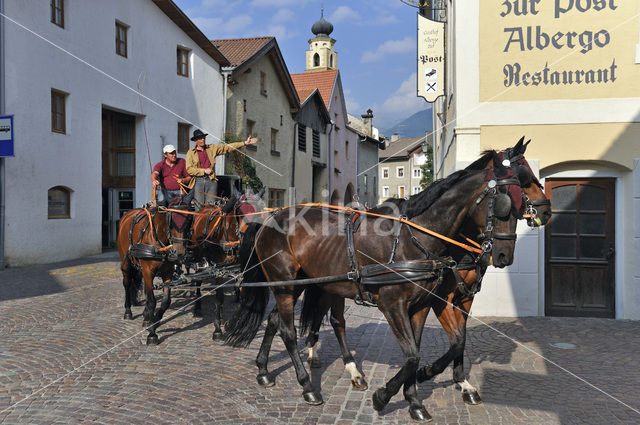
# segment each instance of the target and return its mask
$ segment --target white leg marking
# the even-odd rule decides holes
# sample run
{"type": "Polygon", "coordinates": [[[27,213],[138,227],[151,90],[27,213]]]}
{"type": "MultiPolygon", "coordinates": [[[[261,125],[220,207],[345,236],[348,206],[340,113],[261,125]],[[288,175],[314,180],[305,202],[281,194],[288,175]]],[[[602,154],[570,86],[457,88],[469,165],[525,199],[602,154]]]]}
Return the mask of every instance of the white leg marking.
{"type": "Polygon", "coordinates": [[[350,362],[346,364],[345,365],[345,370],[347,370],[350,374],[352,379],[358,377],[362,378],[362,375],[354,362],[350,362]]]}
{"type": "Polygon", "coordinates": [[[461,389],[461,392],[464,392],[466,390],[468,392],[475,392],[476,390],[466,379],[462,382],[459,382],[458,385],[460,385],[461,389]]]}
{"type": "Polygon", "coordinates": [[[319,358],[318,351],[315,345],[311,347],[308,347],[308,362],[310,362],[315,359],[317,361],[319,361],[319,358]]]}

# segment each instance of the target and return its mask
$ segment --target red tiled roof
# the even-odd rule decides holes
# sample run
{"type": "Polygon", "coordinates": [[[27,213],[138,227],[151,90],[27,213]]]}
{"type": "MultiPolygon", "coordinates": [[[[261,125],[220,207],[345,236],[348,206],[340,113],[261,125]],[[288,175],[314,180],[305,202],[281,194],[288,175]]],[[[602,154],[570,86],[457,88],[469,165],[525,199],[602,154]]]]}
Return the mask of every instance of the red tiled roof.
{"type": "Polygon", "coordinates": [[[258,37],[235,39],[215,39],[211,41],[223,54],[231,63],[233,67],[240,65],[256,53],[270,41],[275,38],[271,36],[266,36],[264,37],[258,37]]]}
{"type": "Polygon", "coordinates": [[[305,102],[308,97],[315,91],[315,88],[307,88],[299,89],[297,86],[296,89],[301,104],[305,102]]]}
{"type": "MultiPolygon", "coordinates": [[[[303,96],[305,92],[309,91],[307,97],[314,89],[318,89],[327,109],[329,109],[329,104],[331,100],[332,91],[337,75],[338,70],[324,70],[326,71],[304,72],[306,73],[291,74],[291,77],[301,102],[304,102],[305,97],[303,96]]],[[[223,50],[223,54],[228,57],[225,52],[223,50]]]]}

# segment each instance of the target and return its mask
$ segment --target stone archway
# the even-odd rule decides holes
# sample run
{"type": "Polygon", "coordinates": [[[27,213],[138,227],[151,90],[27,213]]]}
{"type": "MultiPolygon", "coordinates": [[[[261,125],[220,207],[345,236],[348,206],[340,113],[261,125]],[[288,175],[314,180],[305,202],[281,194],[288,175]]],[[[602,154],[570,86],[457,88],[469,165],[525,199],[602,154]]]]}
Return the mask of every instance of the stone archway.
{"type": "Polygon", "coordinates": [[[339,195],[337,190],[334,190],[331,196],[330,203],[332,205],[339,205],[340,201],[339,195]]]}
{"type": "Polygon", "coordinates": [[[344,201],[344,205],[348,205],[352,203],[354,201],[353,196],[354,198],[354,191],[353,186],[350,182],[345,190],[344,201]]]}

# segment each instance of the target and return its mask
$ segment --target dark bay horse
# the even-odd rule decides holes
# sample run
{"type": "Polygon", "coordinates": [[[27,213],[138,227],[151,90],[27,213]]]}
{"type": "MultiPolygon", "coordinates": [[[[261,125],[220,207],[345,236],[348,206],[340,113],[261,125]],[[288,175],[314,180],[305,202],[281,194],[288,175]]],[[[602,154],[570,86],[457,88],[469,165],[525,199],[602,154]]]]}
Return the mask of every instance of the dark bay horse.
{"type": "MultiPolygon", "coordinates": [[[[482,402],[477,390],[465,379],[464,364],[464,351],[466,339],[466,323],[475,295],[479,288],[483,272],[476,269],[458,271],[467,288],[466,291],[458,286],[453,276],[446,276],[438,296],[434,301],[432,307],[439,321],[449,336],[450,344],[449,350],[431,365],[428,364],[418,370],[417,377],[419,383],[430,379],[443,372],[448,365],[453,361],[453,380],[460,389],[465,403],[474,405],[482,402]]],[[[502,152],[488,151],[484,152],[480,159],[471,164],[467,169],[479,169],[493,167],[494,157],[501,161],[508,160],[508,166],[513,169],[521,184],[526,217],[520,214],[519,218],[524,218],[530,226],[543,226],[551,219],[551,206],[549,201],[542,190],[542,186],[524,157],[527,145],[522,137],[515,146],[502,152]]],[[[454,247],[450,247],[450,251],[454,258],[461,258],[467,254],[454,247]]]]}
{"type": "Polygon", "coordinates": [[[187,225],[178,228],[171,217],[171,213],[165,212],[158,208],[139,208],[128,211],[121,219],[118,235],[118,249],[121,261],[121,269],[123,276],[123,285],[125,289],[125,319],[133,319],[131,310],[132,300],[136,293],[135,288],[141,276],[144,283],[144,289],[146,296],[146,302],[143,314],[144,321],[142,325],[148,328],[147,344],[158,344],[159,340],[155,331],[164,313],[170,304],[170,291],[168,287],[163,288],[163,297],[160,308],[156,311],[156,300],[153,290],[153,277],[160,276],[164,283],[171,280],[185,253],[185,242],[184,235],[187,225]]]}
{"type": "MultiPolygon", "coordinates": [[[[463,358],[467,315],[474,297],[462,293],[462,288],[458,288],[461,282],[456,282],[453,275],[445,275],[447,280],[443,285],[433,307],[443,327],[450,336],[451,346],[450,350],[431,366],[427,365],[419,371],[419,383],[434,376],[442,371],[455,355],[454,365],[454,381],[461,389],[464,401],[470,404],[481,403],[479,394],[464,378],[463,358]],[[451,304],[455,300],[457,305],[451,304]]],[[[344,298],[326,292],[317,287],[306,288],[300,324],[301,335],[307,334],[306,345],[308,349],[307,363],[312,367],[321,367],[316,345],[322,320],[328,311],[332,312],[329,319],[339,343],[345,368],[350,373],[353,389],[367,390],[367,383],[349,351],[346,341],[344,310],[344,298]]],[[[500,152],[487,151],[467,169],[492,168],[494,157],[501,163],[505,160],[509,160],[509,166],[522,183],[522,200],[525,204],[524,214],[528,224],[532,226],[546,224],[550,217],[550,204],[541,189],[541,185],[524,157],[527,144],[523,137],[515,146],[500,152]]],[[[262,345],[256,360],[259,369],[258,382],[265,387],[275,385],[267,370],[268,356],[271,343],[278,327],[278,317],[276,308],[270,314],[262,345]]],[[[479,289],[478,270],[458,270],[458,274],[471,291],[479,289]]],[[[466,233],[476,240],[478,232],[472,229],[466,229],[466,233]]],[[[523,218],[521,206],[516,210],[511,212],[519,218],[523,218]]],[[[457,259],[464,258],[466,253],[458,248],[457,259]]],[[[405,201],[391,199],[390,201],[400,205],[405,201]]],[[[253,280],[265,280],[264,276],[258,276],[253,280]]]]}
{"type": "MultiPolygon", "coordinates": [[[[347,253],[346,235],[339,233],[345,217],[338,214],[325,214],[317,208],[292,208],[288,213],[274,214],[255,235],[255,259],[261,261],[262,271],[269,281],[286,281],[301,277],[318,277],[352,272],[347,253]]],[[[432,291],[439,286],[440,279],[423,277],[417,282],[395,282],[378,285],[365,285],[365,289],[377,303],[395,334],[405,356],[405,363],[396,376],[375,392],[373,399],[376,410],[382,410],[393,395],[403,386],[405,399],[409,401],[411,418],[425,421],[429,416],[418,398],[415,374],[418,368],[420,339],[432,291]]],[[[474,171],[464,170],[455,173],[410,200],[405,211],[411,222],[449,237],[455,237],[468,215],[477,228],[484,228],[486,234],[491,232],[488,225],[493,197],[480,196],[488,190],[488,170],[474,171]]],[[[364,220],[358,232],[354,234],[355,254],[350,257],[362,265],[385,264],[394,250],[395,261],[423,260],[427,251],[433,259],[446,252],[446,245],[441,240],[405,227],[390,219],[364,220]]],[[[313,388],[296,348],[296,337],[293,322],[293,308],[297,297],[303,288],[299,286],[273,287],[279,316],[279,330],[293,362],[305,401],[311,404],[322,404],[322,398],[313,388]]],[[[228,342],[245,346],[255,335],[266,305],[262,288],[243,288],[246,292],[241,301],[242,309],[238,310],[230,323],[228,342]]],[[[503,267],[512,262],[515,239],[493,239],[491,254],[495,265],[503,267]]],[[[345,278],[345,281],[323,284],[323,290],[341,297],[357,298],[362,288],[345,278]]],[[[516,221],[509,216],[505,221],[508,231],[514,233],[516,221]]],[[[497,175],[506,174],[505,168],[498,164],[492,169],[497,175]]],[[[494,222],[496,233],[502,220],[494,222]]],[[[384,207],[373,212],[388,213],[384,207]]],[[[449,271],[435,273],[441,276],[449,271]]]]}
{"type": "MultiPolygon", "coordinates": [[[[203,207],[195,214],[192,227],[190,251],[192,252],[191,260],[197,265],[195,269],[203,269],[208,267],[229,265],[236,262],[237,252],[240,234],[239,229],[240,217],[236,195],[218,205],[207,205],[203,207]]],[[[215,340],[222,335],[221,323],[222,319],[222,307],[224,300],[224,292],[223,288],[214,289],[214,330],[211,337],[215,340]]],[[[194,316],[201,317],[201,298],[200,283],[196,284],[196,299],[194,305],[194,316]]]]}

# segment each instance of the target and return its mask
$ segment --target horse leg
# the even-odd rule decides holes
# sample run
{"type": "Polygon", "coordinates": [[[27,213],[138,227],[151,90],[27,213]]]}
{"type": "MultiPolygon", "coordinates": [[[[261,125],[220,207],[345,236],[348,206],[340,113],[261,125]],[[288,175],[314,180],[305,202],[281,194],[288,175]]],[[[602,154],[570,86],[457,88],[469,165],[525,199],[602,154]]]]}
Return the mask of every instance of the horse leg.
{"type": "Polygon", "coordinates": [[[145,307],[143,313],[143,328],[147,327],[153,322],[156,304],[156,300],[153,291],[153,282],[154,272],[149,264],[141,264],[146,298],[146,302],[145,307]]]}
{"type": "Polygon", "coordinates": [[[373,406],[376,411],[381,411],[388,403],[393,395],[397,393],[404,384],[404,397],[410,403],[409,412],[412,419],[416,421],[430,421],[431,417],[422,404],[418,396],[415,375],[419,365],[419,353],[414,336],[411,322],[405,302],[395,300],[390,309],[383,301],[384,296],[379,297],[378,306],[386,318],[400,345],[406,361],[397,374],[388,381],[385,386],[375,391],[372,397],[373,406]]]}
{"type": "Polygon", "coordinates": [[[171,303],[171,291],[170,287],[166,286],[163,289],[163,296],[160,307],[156,313],[154,317],[153,323],[148,327],[149,333],[147,337],[147,345],[158,345],[159,341],[158,337],[155,331],[158,327],[161,320],[165,312],[169,307],[171,303]]]}
{"type": "MultiPolygon", "coordinates": [[[[323,403],[322,396],[314,390],[308,373],[297,349],[297,341],[296,332],[294,324],[294,313],[295,301],[298,297],[290,290],[275,290],[274,292],[280,319],[279,327],[280,335],[290,356],[296,372],[298,382],[303,388],[303,398],[306,403],[313,405],[319,405],[323,403]]],[[[289,276],[283,276],[284,279],[293,279],[295,275],[289,276]]]]}
{"type": "Polygon", "coordinates": [[[195,296],[196,298],[194,303],[193,314],[192,312],[193,317],[202,317],[201,300],[201,282],[198,281],[196,284],[196,292],[195,296]]]}
{"type": "Polygon", "coordinates": [[[273,339],[278,329],[280,320],[277,308],[274,308],[269,314],[266,328],[262,343],[256,359],[256,364],[258,368],[258,374],[256,377],[258,384],[264,387],[270,387],[275,385],[275,381],[270,376],[268,372],[268,357],[273,339]]]}
{"type": "Polygon", "coordinates": [[[351,374],[351,379],[352,387],[357,390],[364,391],[368,389],[368,385],[364,377],[364,375],[359,369],[348,347],[346,337],[346,322],[344,317],[345,299],[341,297],[333,296],[334,302],[332,303],[330,321],[339,344],[345,368],[351,374]]]}
{"type": "Polygon", "coordinates": [[[125,302],[124,306],[125,310],[124,317],[122,317],[126,320],[132,320],[133,318],[131,309],[132,301],[133,297],[135,297],[134,286],[134,282],[132,277],[131,272],[133,268],[129,261],[126,258],[121,269],[123,276],[123,284],[125,292],[125,302]]]}
{"type": "Polygon", "coordinates": [[[214,330],[212,335],[212,339],[215,340],[219,338],[223,335],[221,327],[223,307],[224,297],[224,288],[219,288],[215,290],[214,305],[215,310],[213,323],[214,325],[214,330]]]}

